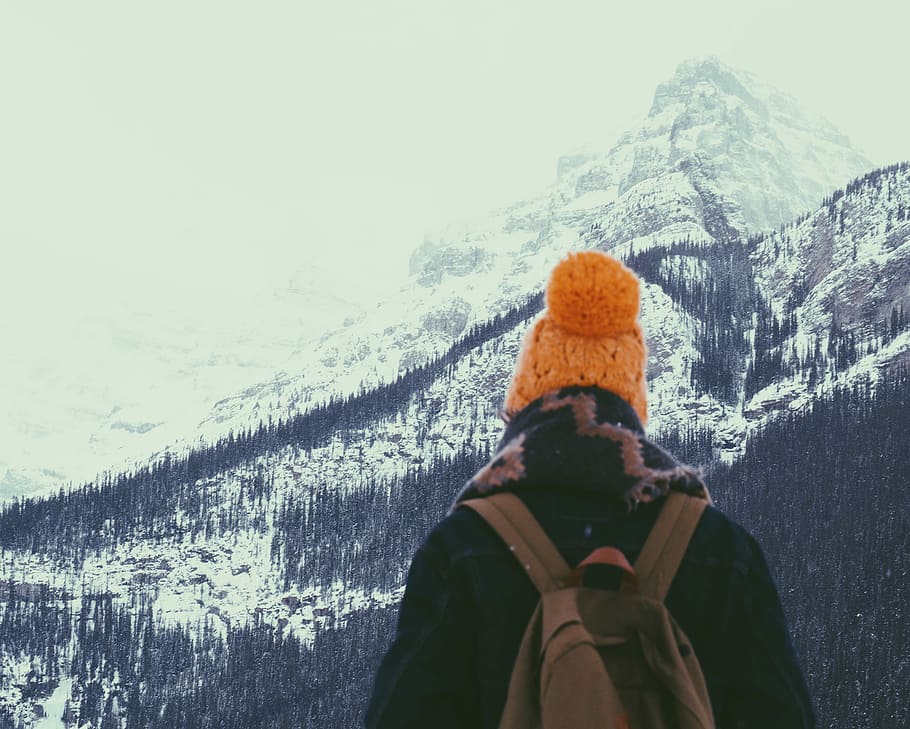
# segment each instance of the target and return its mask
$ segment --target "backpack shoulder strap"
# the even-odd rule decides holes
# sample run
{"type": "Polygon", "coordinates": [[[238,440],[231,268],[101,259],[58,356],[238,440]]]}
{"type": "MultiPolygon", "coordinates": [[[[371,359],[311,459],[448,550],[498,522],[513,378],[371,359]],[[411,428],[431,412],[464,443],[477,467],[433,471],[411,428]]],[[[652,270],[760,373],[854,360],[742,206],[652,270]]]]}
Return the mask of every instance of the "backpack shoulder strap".
{"type": "Polygon", "coordinates": [[[675,576],[699,520],[707,504],[706,500],[671,491],[665,498],[665,502],[634,566],[641,593],[657,600],[663,601],[675,576]]]}
{"type": "Polygon", "coordinates": [[[504,492],[485,497],[472,499],[462,502],[457,506],[470,508],[479,514],[497,533],[507,545],[537,588],[542,594],[563,587],[562,580],[570,573],[570,568],[537,521],[519,497],[512,493],[504,492]]]}

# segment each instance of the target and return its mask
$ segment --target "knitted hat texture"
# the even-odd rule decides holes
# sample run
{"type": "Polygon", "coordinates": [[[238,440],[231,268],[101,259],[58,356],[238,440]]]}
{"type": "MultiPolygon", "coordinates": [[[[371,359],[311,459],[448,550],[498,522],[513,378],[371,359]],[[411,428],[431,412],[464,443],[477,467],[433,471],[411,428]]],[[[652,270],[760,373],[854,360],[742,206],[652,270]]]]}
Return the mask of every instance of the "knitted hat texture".
{"type": "Polygon", "coordinates": [[[647,351],[638,317],[639,309],[639,281],[633,272],[616,259],[600,251],[569,253],[552,271],[546,292],[546,309],[525,337],[513,377],[506,394],[505,407],[508,412],[517,412],[548,392],[572,385],[596,386],[620,396],[635,409],[643,424],[647,423],[646,383],[645,370],[647,351]]]}

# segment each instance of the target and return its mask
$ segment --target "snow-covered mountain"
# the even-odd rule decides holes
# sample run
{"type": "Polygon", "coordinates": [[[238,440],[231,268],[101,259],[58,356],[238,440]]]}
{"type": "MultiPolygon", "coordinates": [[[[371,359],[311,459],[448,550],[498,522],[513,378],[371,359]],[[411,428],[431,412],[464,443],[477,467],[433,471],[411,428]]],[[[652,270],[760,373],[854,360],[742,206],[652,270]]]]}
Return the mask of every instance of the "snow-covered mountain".
{"type": "MultiPolygon", "coordinates": [[[[107,622],[95,663],[85,659],[87,637],[54,638],[60,652],[17,646],[0,649],[0,693],[0,706],[28,726],[34,711],[67,676],[80,723],[130,715],[133,698],[158,707],[140,666],[155,665],[147,650],[162,625],[174,631],[166,638],[200,660],[218,653],[248,626],[268,631],[269,640],[317,644],[333,626],[350,625],[399,599],[406,562],[421,535],[502,432],[496,414],[524,332],[541,305],[539,292],[551,267],[567,250],[597,246],[624,257],[642,275],[642,320],[648,338],[651,431],[683,444],[700,459],[736,460],[750,431],[838,383],[872,377],[907,359],[909,339],[910,166],[900,165],[866,174],[871,165],[827,123],[807,118],[795,101],[712,59],[684,63],[658,91],[646,120],[607,150],[585,150],[560,159],[556,183],[539,197],[429,235],[413,254],[409,283],[376,307],[360,311],[314,342],[282,346],[284,369],[221,399],[195,429],[145,466],[63,497],[16,504],[0,512],[0,580],[20,614],[48,613],[50,603],[70,605],[75,616],[81,594],[91,596],[78,621],[90,631],[107,622]],[[113,653],[109,633],[117,629],[136,654],[113,653]],[[83,661],[66,676],[53,678],[65,659],[75,654],[83,661]]],[[[200,678],[186,667],[185,684],[200,688],[200,678]]]]}
{"type": "MultiPolygon", "coordinates": [[[[412,254],[409,280],[396,294],[369,308],[341,297],[324,271],[304,266],[273,290],[245,297],[233,312],[194,317],[178,310],[113,309],[99,320],[82,322],[55,339],[54,352],[20,351],[7,358],[0,399],[5,405],[0,426],[0,499],[93,478],[100,470],[126,468],[168,448],[175,453],[263,421],[286,418],[328,398],[386,382],[448,348],[472,326],[520,303],[540,288],[547,272],[566,250],[591,245],[620,249],[686,239],[705,241],[776,228],[817,205],[824,196],[873,166],[828,123],[804,113],[795,99],[765,85],[751,75],[709,58],[685,62],[657,91],[644,121],[607,149],[583,149],[559,159],[555,183],[538,197],[428,235],[412,254]]],[[[675,316],[648,306],[644,313],[669,325],[650,327],[659,354],[664,331],[677,331],[675,316]]],[[[678,366],[667,375],[680,379],[678,366]]]]}
{"type": "MultiPolygon", "coordinates": [[[[814,207],[841,185],[873,167],[830,123],[804,113],[796,100],[711,57],[682,63],[672,78],[657,89],[652,107],[640,126],[624,134],[612,148],[583,150],[559,159],[556,183],[539,196],[491,214],[428,234],[411,258],[409,282],[395,295],[339,331],[327,333],[309,356],[296,360],[284,376],[219,401],[202,428],[213,437],[229,425],[235,428],[251,427],[270,414],[279,419],[331,396],[382,383],[445,350],[471,327],[519,304],[541,288],[549,270],[567,250],[594,245],[619,252],[685,239],[707,242],[773,229],[814,207]]],[[[669,303],[656,291],[646,293],[643,317],[658,361],[662,352],[675,350],[676,315],[658,305],[669,303]]],[[[677,369],[671,379],[686,379],[677,369]]]]}
{"type": "Polygon", "coordinates": [[[72,318],[66,311],[59,316],[67,322],[56,331],[8,334],[8,342],[23,342],[22,346],[4,348],[0,397],[0,503],[16,496],[47,492],[65,483],[91,481],[100,471],[125,469],[178,440],[192,443],[199,423],[221,397],[279,374],[285,361],[322,333],[321,326],[338,326],[364,309],[364,296],[340,294],[328,270],[311,265],[280,275],[260,290],[238,290],[232,300],[206,300],[198,295],[173,297],[170,291],[154,301],[131,301],[99,310],[92,318],[72,318]]]}
{"type": "Polygon", "coordinates": [[[910,165],[904,162],[863,176],[827,197],[823,205],[772,234],[756,236],[748,243],[757,285],[766,298],[775,317],[790,324],[776,337],[779,342],[768,354],[757,350],[753,361],[767,365],[770,356],[775,362],[770,384],[752,397],[743,410],[747,417],[758,417],[770,407],[785,405],[799,406],[817,382],[818,362],[826,356],[838,358],[847,382],[862,378],[876,379],[881,372],[894,372],[910,363],[910,332],[906,331],[910,317],[910,165]]]}
{"type": "Polygon", "coordinates": [[[825,204],[778,231],[751,240],[751,255],[758,283],[779,312],[789,308],[796,312],[801,328],[812,334],[822,334],[833,326],[862,338],[881,335],[880,323],[889,322],[895,310],[910,313],[910,196],[910,169],[904,164],[880,170],[856,180],[826,198],[825,204]]]}
{"type": "Polygon", "coordinates": [[[743,71],[735,71],[713,58],[683,62],[672,79],[658,87],[650,112],[637,134],[619,149],[633,147],[630,163],[623,177],[617,179],[613,171],[618,155],[611,154],[605,162],[582,158],[587,168],[576,186],[576,192],[615,189],[619,195],[643,181],[656,178],[668,169],[679,168],[694,182],[699,177],[716,185],[731,224],[739,230],[766,230],[784,224],[815,205],[831,189],[871,166],[827,120],[805,113],[796,100],[743,71]]]}

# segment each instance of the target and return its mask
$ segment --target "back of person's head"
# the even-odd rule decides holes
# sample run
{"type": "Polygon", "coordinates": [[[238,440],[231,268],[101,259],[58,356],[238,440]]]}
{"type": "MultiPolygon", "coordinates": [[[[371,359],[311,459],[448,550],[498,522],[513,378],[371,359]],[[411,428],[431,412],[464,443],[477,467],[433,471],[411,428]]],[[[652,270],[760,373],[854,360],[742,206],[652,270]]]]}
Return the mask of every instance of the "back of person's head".
{"type": "Polygon", "coordinates": [[[505,408],[508,413],[517,412],[548,392],[572,385],[595,386],[620,396],[634,408],[643,424],[647,424],[647,408],[645,371],[647,350],[639,320],[639,282],[634,273],[614,257],[597,250],[571,253],[553,269],[546,291],[546,309],[525,337],[513,377],[506,394],[505,408]]]}

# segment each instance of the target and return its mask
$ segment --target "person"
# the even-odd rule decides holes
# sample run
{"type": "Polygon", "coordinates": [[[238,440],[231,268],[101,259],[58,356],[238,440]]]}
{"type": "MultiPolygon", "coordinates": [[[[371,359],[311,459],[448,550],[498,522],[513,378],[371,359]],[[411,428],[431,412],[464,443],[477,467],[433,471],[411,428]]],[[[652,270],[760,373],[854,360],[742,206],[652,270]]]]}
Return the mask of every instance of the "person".
{"type": "MultiPolygon", "coordinates": [[[[364,720],[367,728],[495,729],[499,723],[522,636],[540,595],[502,540],[473,509],[456,508],[462,501],[508,490],[521,498],[571,567],[602,545],[617,547],[631,564],[635,561],[670,489],[706,499],[707,491],[699,471],[681,463],[646,437],[647,409],[645,369],[647,350],[639,320],[639,281],[633,272],[607,253],[591,250],[570,254],[553,269],[546,291],[546,308],[525,337],[505,400],[506,430],[492,458],[460,491],[449,514],[435,527],[414,555],[401,604],[396,635],[378,670],[364,720]]],[[[792,645],[776,588],[760,548],[748,532],[711,506],[701,516],[664,603],[690,641],[704,675],[717,728],[795,728],[815,726],[812,704],[792,645]]]]}

